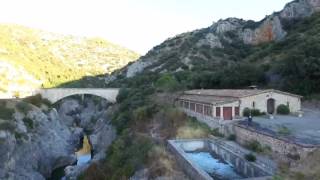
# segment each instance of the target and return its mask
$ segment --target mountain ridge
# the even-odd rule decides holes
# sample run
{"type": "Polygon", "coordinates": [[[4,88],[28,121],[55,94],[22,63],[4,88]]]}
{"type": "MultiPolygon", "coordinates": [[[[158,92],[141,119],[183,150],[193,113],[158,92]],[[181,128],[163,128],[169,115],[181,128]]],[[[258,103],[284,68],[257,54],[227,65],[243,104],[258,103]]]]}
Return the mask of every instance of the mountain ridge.
{"type": "MultiPolygon", "coordinates": [[[[121,68],[138,58],[138,54],[121,46],[115,44],[100,38],[90,38],[59,34],[48,32],[19,25],[7,24],[0,24],[0,60],[3,66],[0,72],[2,74],[1,83],[2,92],[11,91],[12,87],[17,88],[17,91],[22,91],[22,88],[18,88],[19,84],[28,84],[26,79],[21,78],[27,74],[39,82],[28,88],[49,87],[54,87],[66,82],[79,79],[86,76],[93,76],[111,73],[117,69],[121,68]],[[19,69],[23,69],[24,73],[22,73],[19,82],[9,78],[11,76],[7,70],[9,66],[19,69]]],[[[27,87],[23,85],[21,87],[27,87]]]]}
{"type": "MultiPolygon", "coordinates": [[[[268,88],[269,87],[280,89],[304,95],[309,95],[313,93],[319,93],[314,84],[317,84],[316,73],[310,66],[308,59],[313,60],[319,56],[316,51],[308,52],[312,49],[317,49],[317,32],[320,7],[320,0],[296,0],[286,5],[282,11],[276,12],[268,16],[259,22],[247,21],[236,18],[230,18],[221,20],[206,28],[196,30],[191,32],[183,33],[171,38],[156,46],[138,60],[130,64],[124,68],[114,73],[110,76],[106,76],[106,82],[113,86],[121,86],[121,84],[114,82],[121,80],[126,81],[140,75],[150,76],[150,74],[161,76],[169,73],[174,75],[178,81],[183,81],[187,88],[244,88],[253,84],[268,88]],[[284,71],[284,69],[295,68],[300,65],[302,76],[295,73],[291,74],[284,71]],[[294,88],[294,84],[307,80],[312,87],[304,82],[300,89],[294,88]],[[297,61],[294,65],[289,59],[295,59],[296,54],[305,61],[297,61]],[[305,73],[305,68],[310,69],[309,73],[305,73]],[[304,47],[299,45],[304,44],[304,47]],[[190,82],[186,84],[185,81],[190,82]]],[[[317,69],[316,65],[313,69],[317,69]]]]}
{"type": "MultiPolygon", "coordinates": [[[[165,41],[151,50],[144,56],[141,57],[140,60],[127,67],[126,77],[131,77],[142,70],[146,67],[150,66],[152,64],[149,60],[149,63],[147,59],[164,44],[169,41],[173,41],[187,35],[203,31],[209,31],[205,34],[205,38],[199,39],[196,42],[198,46],[204,45],[206,46],[210,46],[210,48],[219,48],[223,47],[221,41],[231,41],[230,38],[226,37],[226,33],[233,32],[235,31],[234,38],[241,40],[246,44],[251,45],[258,45],[262,43],[266,43],[274,41],[280,41],[285,37],[287,33],[283,27],[289,21],[293,21],[307,17],[311,16],[314,13],[320,11],[320,0],[296,0],[285,5],[284,9],[280,11],[268,16],[262,20],[258,22],[249,21],[245,21],[241,19],[235,18],[228,18],[224,20],[220,20],[209,27],[191,32],[178,35],[165,41]]],[[[183,60],[188,62],[188,58],[183,60]]]]}

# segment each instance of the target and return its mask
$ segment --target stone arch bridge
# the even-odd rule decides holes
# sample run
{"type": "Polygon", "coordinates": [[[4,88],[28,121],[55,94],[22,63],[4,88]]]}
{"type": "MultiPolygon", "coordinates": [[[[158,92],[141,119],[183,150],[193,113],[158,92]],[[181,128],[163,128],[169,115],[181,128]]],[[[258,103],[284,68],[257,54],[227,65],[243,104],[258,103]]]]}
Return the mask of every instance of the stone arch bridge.
{"type": "Polygon", "coordinates": [[[98,96],[107,100],[112,103],[116,103],[116,98],[119,92],[119,89],[113,88],[53,88],[49,89],[42,89],[38,90],[34,93],[39,94],[44,98],[47,99],[53,104],[60,100],[69,96],[76,95],[83,95],[85,94],[98,96]]]}

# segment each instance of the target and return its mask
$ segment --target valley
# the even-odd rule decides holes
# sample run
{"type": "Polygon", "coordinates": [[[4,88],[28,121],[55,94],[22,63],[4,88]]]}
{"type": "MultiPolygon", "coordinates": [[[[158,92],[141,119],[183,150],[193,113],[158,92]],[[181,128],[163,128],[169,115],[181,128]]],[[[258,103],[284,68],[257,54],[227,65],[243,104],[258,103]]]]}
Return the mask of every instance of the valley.
{"type": "Polygon", "coordinates": [[[140,57],[137,53],[100,38],[88,38],[56,34],[17,25],[0,24],[0,179],[11,180],[49,180],[72,179],[87,180],[150,179],[154,180],[215,179],[241,179],[250,178],[280,180],[320,180],[319,148],[320,144],[320,110],[320,0],[296,0],[289,3],[280,11],[267,16],[259,22],[234,18],[222,19],[207,27],[177,35],[156,46],[140,57]]]}

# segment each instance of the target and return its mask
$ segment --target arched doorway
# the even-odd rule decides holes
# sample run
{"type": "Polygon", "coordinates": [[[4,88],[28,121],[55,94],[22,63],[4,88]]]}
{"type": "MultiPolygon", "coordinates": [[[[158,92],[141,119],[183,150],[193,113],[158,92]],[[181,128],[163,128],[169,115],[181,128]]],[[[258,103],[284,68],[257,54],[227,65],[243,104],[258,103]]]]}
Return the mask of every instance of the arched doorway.
{"type": "Polygon", "coordinates": [[[274,114],[275,112],[275,100],[271,98],[272,99],[268,99],[267,102],[267,110],[268,114],[274,114]]]}

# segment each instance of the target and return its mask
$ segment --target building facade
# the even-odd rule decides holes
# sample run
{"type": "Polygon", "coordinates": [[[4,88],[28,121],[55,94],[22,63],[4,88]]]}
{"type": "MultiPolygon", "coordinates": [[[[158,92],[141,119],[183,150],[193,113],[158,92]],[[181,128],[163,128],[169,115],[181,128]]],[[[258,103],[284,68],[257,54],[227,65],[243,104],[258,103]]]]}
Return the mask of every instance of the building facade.
{"type": "Polygon", "coordinates": [[[295,113],[301,111],[301,100],[302,96],[297,95],[272,89],[266,90],[253,89],[235,90],[222,89],[218,90],[213,89],[209,90],[196,90],[186,91],[177,99],[176,104],[182,108],[186,109],[190,111],[204,115],[219,120],[232,120],[241,118],[245,109],[256,109],[267,114],[276,114],[276,110],[279,105],[285,105],[290,108],[290,112],[295,113]]]}

